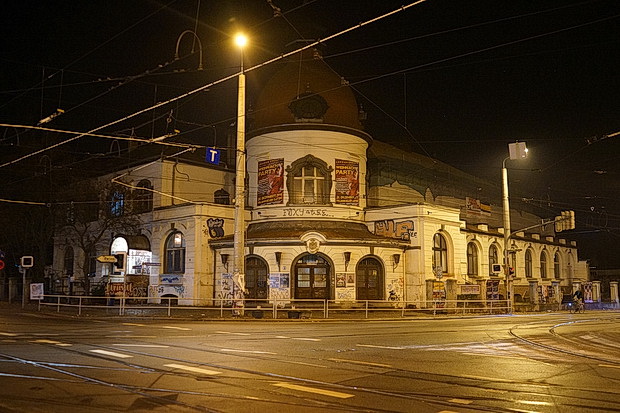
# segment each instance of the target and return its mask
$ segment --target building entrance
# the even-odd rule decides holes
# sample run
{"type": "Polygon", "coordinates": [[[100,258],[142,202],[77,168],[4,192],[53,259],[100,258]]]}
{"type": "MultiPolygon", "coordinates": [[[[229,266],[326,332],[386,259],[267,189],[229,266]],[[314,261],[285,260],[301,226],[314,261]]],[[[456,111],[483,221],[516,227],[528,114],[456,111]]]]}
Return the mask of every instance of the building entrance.
{"type": "Polygon", "coordinates": [[[384,300],[383,281],[383,274],[381,264],[376,258],[365,258],[358,264],[356,274],[356,300],[384,300]]]}
{"type": "Polygon", "coordinates": [[[246,259],[245,268],[245,282],[247,293],[245,296],[246,299],[252,299],[263,300],[268,298],[268,272],[266,263],[257,257],[250,257],[246,259]]]}
{"type": "Polygon", "coordinates": [[[299,299],[328,299],[330,288],[330,265],[325,259],[318,255],[314,254],[307,254],[299,259],[296,264],[294,269],[295,279],[295,287],[294,298],[299,299]]]}

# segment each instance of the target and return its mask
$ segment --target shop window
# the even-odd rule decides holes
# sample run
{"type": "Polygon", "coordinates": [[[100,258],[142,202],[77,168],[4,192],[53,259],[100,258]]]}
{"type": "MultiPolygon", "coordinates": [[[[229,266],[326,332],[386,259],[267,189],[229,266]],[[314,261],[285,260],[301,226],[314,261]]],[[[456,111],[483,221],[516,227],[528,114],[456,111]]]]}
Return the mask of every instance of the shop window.
{"type": "Polygon", "coordinates": [[[468,276],[478,276],[478,249],[475,243],[471,242],[467,246],[467,272],[468,276]]]}
{"type": "Polygon", "coordinates": [[[527,278],[532,278],[533,276],[533,259],[532,250],[528,248],[526,251],[525,256],[525,274],[527,278]]]}
{"type": "Polygon", "coordinates": [[[311,155],[305,157],[297,160],[287,167],[287,187],[290,205],[330,205],[329,199],[331,188],[331,175],[333,168],[328,166],[325,162],[311,155]]]}
{"type": "Polygon", "coordinates": [[[445,237],[439,233],[435,233],[433,239],[433,258],[432,262],[433,270],[436,272],[448,273],[448,258],[447,243],[445,237]]]}
{"type": "Polygon", "coordinates": [[[185,244],[185,239],[182,233],[177,231],[169,235],[166,242],[165,265],[166,273],[173,274],[181,274],[185,272],[185,255],[186,251],[185,244]]]}

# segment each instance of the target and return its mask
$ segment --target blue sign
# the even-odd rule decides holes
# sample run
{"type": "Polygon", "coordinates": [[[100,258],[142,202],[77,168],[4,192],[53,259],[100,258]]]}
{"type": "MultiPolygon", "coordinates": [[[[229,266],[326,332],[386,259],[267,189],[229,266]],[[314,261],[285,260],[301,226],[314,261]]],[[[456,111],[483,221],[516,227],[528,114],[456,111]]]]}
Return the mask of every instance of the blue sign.
{"type": "Polygon", "coordinates": [[[207,148],[206,151],[206,162],[217,165],[219,165],[221,153],[221,151],[215,148],[207,148]]]}

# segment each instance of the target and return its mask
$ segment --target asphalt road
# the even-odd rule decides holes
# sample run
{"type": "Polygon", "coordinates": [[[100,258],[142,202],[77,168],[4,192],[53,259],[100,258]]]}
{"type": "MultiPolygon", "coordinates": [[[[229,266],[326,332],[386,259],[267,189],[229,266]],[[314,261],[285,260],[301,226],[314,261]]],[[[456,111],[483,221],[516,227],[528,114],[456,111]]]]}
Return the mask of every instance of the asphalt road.
{"type": "Polygon", "coordinates": [[[284,321],[251,320],[241,321],[201,321],[59,317],[0,308],[0,412],[296,412],[587,412],[620,411],[620,312],[591,312],[575,315],[565,313],[461,318],[436,318],[389,321],[326,321],[306,320],[284,321]]]}

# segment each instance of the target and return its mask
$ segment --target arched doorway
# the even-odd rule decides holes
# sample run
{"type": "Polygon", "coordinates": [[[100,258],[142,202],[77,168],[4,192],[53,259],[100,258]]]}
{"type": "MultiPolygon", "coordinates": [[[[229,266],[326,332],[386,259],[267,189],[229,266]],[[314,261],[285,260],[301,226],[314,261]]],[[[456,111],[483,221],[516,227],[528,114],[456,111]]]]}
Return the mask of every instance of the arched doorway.
{"type": "Polygon", "coordinates": [[[356,270],[356,300],[384,300],[383,275],[382,264],[375,258],[369,257],[360,261],[356,270]]]}
{"type": "Polygon", "coordinates": [[[245,284],[247,292],[245,296],[246,299],[252,299],[263,300],[268,298],[268,271],[267,264],[261,259],[257,257],[247,257],[245,264],[245,284]]]}
{"type": "Polygon", "coordinates": [[[306,254],[299,258],[295,264],[294,271],[295,278],[294,285],[294,298],[299,299],[329,299],[330,293],[330,265],[328,261],[320,255],[314,254],[306,254]]]}

